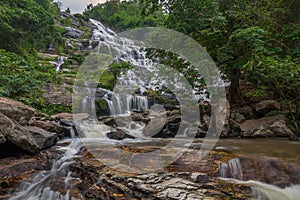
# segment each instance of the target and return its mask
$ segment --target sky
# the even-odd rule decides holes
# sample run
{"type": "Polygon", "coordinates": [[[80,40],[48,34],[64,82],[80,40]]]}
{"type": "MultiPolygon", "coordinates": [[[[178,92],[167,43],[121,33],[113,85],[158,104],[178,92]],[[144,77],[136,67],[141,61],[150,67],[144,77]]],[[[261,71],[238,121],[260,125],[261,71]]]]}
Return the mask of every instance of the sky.
{"type": "Polygon", "coordinates": [[[88,5],[92,3],[94,5],[96,5],[98,3],[103,3],[107,0],[57,0],[63,4],[63,5],[61,9],[63,10],[67,10],[65,9],[70,8],[72,14],[73,13],[82,13],[87,6],[88,5]]]}

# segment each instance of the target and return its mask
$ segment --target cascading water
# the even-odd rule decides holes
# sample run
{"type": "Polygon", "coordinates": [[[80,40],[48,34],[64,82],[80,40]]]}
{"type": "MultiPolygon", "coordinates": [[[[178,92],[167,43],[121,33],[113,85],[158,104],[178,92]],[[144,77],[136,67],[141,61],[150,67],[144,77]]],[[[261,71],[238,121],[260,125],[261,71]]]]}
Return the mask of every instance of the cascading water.
{"type": "Polygon", "coordinates": [[[240,160],[239,158],[232,158],[234,159],[230,159],[227,163],[224,163],[220,164],[219,168],[220,170],[220,176],[223,178],[234,178],[239,180],[243,180],[243,176],[242,169],[241,165],[240,160]]]}
{"type": "Polygon", "coordinates": [[[257,181],[250,180],[248,181],[244,181],[228,178],[230,179],[223,179],[226,181],[235,184],[239,184],[251,187],[252,191],[252,200],[298,200],[300,196],[300,185],[294,185],[283,189],[276,186],[264,183],[257,181]]]}
{"type": "Polygon", "coordinates": [[[283,189],[276,186],[252,180],[247,181],[243,181],[243,175],[241,163],[239,158],[233,158],[226,162],[219,165],[219,173],[222,180],[236,184],[240,184],[251,187],[252,191],[252,200],[298,200],[300,196],[300,185],[294,185],[287,187],[283,189]]]}
{"type": "Polygon", "coordinates": [[[68,168],[73,163],[72,159],[76,157],[76,153],[79,151],[82,146],[81,140],[70,140],[61,142],[71,142],[68,146],[63,147],[59,147],[58,150],[64,151],[64,153],[60,159],[53,161],[52,170],[43,172],[35,176],[32,183],[24,183],[17,191],[21,191],[13,195],[9,200],[68,200],[77,200],[69,197],[69,192],[72,186],[71,186],[70,182],[72,178],[70,175],[68,168]],[[61,188],[67,190],[65,195],[57,191],[51,190],[51,183],[53,187],[52,181],[57,179],[57,177],[64,177],[65,188],[61,188]]]}
{"type": "MultiPolygon", "coordinates": [[[[146,75],[154,69],[150,60],[146,59],[145,52],[141,51],[139,47],[134,45],[134,42],[128,39],[119,37],[113,31],[108,28],[104,26],[99,22],[91,19],[90,21],[98,28],[94,29],[92,37],[90,41],[89,49],[93,48],[91,47],[91,41],[96,41],[100,44],[95,48],[99,54],[100,51],[108,51],[109,54],[115,55],[115,60],[129,62],[133,65],[138,66],[138,70],[129,70],[126,76],[121,72],[120,76],[118,79],[118,84],[124,86],[130,85],[134,88],[132,92],[138,88],[142,91],[147,91],[140,86],[146,86],[147,82],[140,77],[146,77],[146,75]]],[[[140,94],[132,94],[128,93],[124,94],[122,92],[110,91],[104,89],[100,89],[106,93],[102,98],[106,101],[111,115],[118,115],[127,114],[134,110],[138,110],[149,107],[147,97],[140,94]]],[[[86,96],[82,98],[81,107],[81,112],[92,113],[91,110],[95,109],[94,103],[91,103],[96,100],[90,90],[88,83],[86,83],[86,96]]]]}
{"type": "Polygon", "coordinates": [[[58,55],[58,59],[56,63],[56,71],[59,72],[61,68],[61,67],[67,59],[67,57],[59,56],[58,55]]]}

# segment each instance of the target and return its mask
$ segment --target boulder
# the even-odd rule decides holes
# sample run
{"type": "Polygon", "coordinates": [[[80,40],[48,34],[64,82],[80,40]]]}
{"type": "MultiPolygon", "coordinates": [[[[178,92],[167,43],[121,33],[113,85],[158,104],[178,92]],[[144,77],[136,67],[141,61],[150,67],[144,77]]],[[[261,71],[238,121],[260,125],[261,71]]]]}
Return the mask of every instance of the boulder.
{"type": "Polygon", "coordinates": [[[134,121],[141,121],[143,118],[142,113],[132,112],[130,115],[131,119],[134,121]]]}
{"type": "Polygon", "coordinates": [[[168,121],[164,118],[156,118],[152,119],[150,123],[144,127],[143,132],[144,136],[149,137],[154,136],[160,133],[166,124],[167,122],[168,121]]]}
{"type": "Polygon", "coordinates": [[[30,126],[33,126],[38,127],[47,131],[51,132],[55,132],[61,138],[67,136],[65,135],[69,136],[69,129],[66,128],[62,126],[54,121],[46,120],[48,121],[37,120],[33,120],[35,121],[31,121],[30,126]]]}
{"type": "Polygon", "coordinates": [[[109,117],[105,118],[102,120],[103,123],[109,126],[113,126],[117,124],[116,123],[114,119],[115,118],[109,117]]]}
{"type": "Polygon", "coordinates": [[[28,126],[24,127],[29,131],[35,140],[38,145],[40,149],[45,149],[50,147],[54,145],[56,142],[58,138],[57,139],[57,134],[52,132],[49,132],[40,128],[36,127],[28,126]]]}
{"type": "Polygon", "coordinates": [[[266,115],[265,114],[272,110],[280,110],[281,106],[280,105],[277,101],[271,100],[265,100],[260,102],[255,106],[255,110],[258,114],[262,115],[266,115]]]}
{"type": "Polygon", "coordinates": [[[106,134],[106,136],[110,139],[118,140],[122,140],[127,138],[132,139],[134,139],[134,137],[125,133],[125,132],[121,130],[116,130],[118,131],[113,131],[106,134]]]}
{"type": "Polygon", "coordinates": [[[274,132],[275,135],[279,137],[290,137],[294,135],[294,134],[286,125],[286,124],[285,120],[276,120],[278,121],[274,121],[269,127],[269,129],[273,132],[274,132]]]}
{"type": "Polygon", "coordinates": [[[1,113],[0,114],[0,134],[5,136],[6,140],[10,141],[22,149],[31,153],[35,153],[36,152],[40,149],[35,140],[32,136],[30,132],[19,124],[1,113]]]}
{"type": "Polygon", "coordinates": [[[17,122],[21,125],[28,125],[30,119],[36,114],[35,109],[32,108],[22,103],[8,98],[2,97],[0,97],[0,112],[9,118],[17,122]]]}
{"type": "Polygon", "coordinates": [[[278,115],[276,116],[269,117],[265,117],[258,119],[252,120],[248,120],[244,122],[240,125],[241,133],[242,137],[288,137],[292,138],[296,135],[286,126],[286,119],[284,115],[278,115]]]}

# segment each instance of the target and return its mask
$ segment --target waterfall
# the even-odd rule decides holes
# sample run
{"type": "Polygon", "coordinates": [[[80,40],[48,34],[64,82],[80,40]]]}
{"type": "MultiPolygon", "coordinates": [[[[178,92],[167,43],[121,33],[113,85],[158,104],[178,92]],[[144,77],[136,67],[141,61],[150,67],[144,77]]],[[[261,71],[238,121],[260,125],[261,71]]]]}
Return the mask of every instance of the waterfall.
{"type": "Polygon", "coordinates": [[[241,165],[240,160],[239,158],[232,158],[234,159],[230,159],[228,162],[220,164],[219,168],[220,176],[220,177],[225,178],[234,178],[239,180],[243,180],[243,176],[242,169],[241,165]]]}
{"type": "Polygon", "coordinates": [[[67,57],[59,56],[58,55],[58,59],[56,63],[56,71],[59,72],[61,68],[61,67],[67,59],[67,57]]]}
{"type": "Polygon", "coordinates": [[[61,147],[57,149],[64,152],[63,156],[59,159],[54,161],[51,170],[40,173],[36,175],[31,183],[26,183],[22,184],[20,188],[16,191],[20,191],[8,199],[10,200],[22,200],[26,199],[31,200],[65,200],[67,199],[76,200],[74,197],[70,198],[68,194],[71,187],[71,180],[72,178],[68,169],[71,163],[73,163],[72,159],[76,156],[75,154],[79,151],[82,146],[81,140],[68,140],[66,141],[60,141],[63,142],[70,142],[69,146],[61,147]],[[64,181],[65,185],[64,189],[66,190],[66,194],[64,195],[57,191],[53,191],[51,188],[51,183],[53,186],[53,180],[57,180],[57,177],[64,177],[64,181]]]}
{"type": "MultiPolygon", "coordinates": [[[[89,41],[89,48],[92,52],[92,41],[96,41],[100,44],[93,50],[99,53],[101,52],[105,52],[116,56],[114,60],[129,62],[136,67],[132,70],[129,70],[125,75],[122,71],[118,80],[118,84],[127,88],[123,91],[110,91],[100,88],[107,94],[102,99],[106,101],[108,107],[111,115],[118,115],[127,114],[134,110],[139,110],[149,107],[147,97],[141,95],[142,93],[133,95],[134,90],[139,89],[142,91],[146,91],[144,87],[148,82],[145,77],[153,70],[153,64],[150,60],[146,59],[146,53],[140,50],[140,47],[135,45],[133,41],[126,38],[119,37],[113,31],[106,27],[96,20],[90,19],[91,23],[95,25],[91,39],[89,41]],[[128,93],[123,94],[124,91],[128,93]]],[[[92,114],[96,108],[94,103],[96,99],[91,92],[91,86],[87,83],[85,83],[86,90],[85,95],[82,96],[80,112],[92,114]]]]}
{"type": "Polygon", "coordinates": [[[243,181],[235,179],[229,178],[222,178],[222,180],[226,180],[225,181],[230,183],[243,185],[251,187],[253,195],[251,200],[298,200],[300,196],[300,185],[295,185],[284,188],[283,189],[273,185],[271,185],[257,181],[250,180],[248,181],[243,181]]]}

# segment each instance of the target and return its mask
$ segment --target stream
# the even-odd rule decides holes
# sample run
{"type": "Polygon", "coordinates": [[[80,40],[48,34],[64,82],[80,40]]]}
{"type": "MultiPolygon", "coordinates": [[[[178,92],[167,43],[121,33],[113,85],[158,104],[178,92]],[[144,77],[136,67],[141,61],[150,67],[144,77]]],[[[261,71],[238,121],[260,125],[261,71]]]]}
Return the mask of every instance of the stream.
{"type": "MultiPolygon", "coordinates": [[[[300,178],[299,171],[292,171],[300,169],[299,150],[299,143],[279,139],[257,140],[249,140],[233,139],[235,140],[220,139],[214,148],[217,154],[227,158],[219,164],[215,177],[229,183],[248,186],[251,188],[251,199],[276,200],[295,200],[299,198],[300,192],[300,178]],[[255,147],[252,145],[255,141],[255,147]]],[[[112,165],[102,171],[102,174],[120,169],[127,175],[134,173],[133,168],[128,163],[133,162],[137,163],[140,161],[145,162],[143,158],[135,157],[126,157],[122,158],[114,148],[120,149],[128,148],[152,152],[170,142],[170,139],[166,139],[128,140],[118,141],[107,139],[75,139],[62,140],[55,148],[63,152],[59,160],[54,160],[50,171],[44,171],[36,175],[31,182],[27,182],[20,184],[15,193],[8,199],[13,200],[39,200],[49,199],[51,200],[88,199],[82,195],[75,197],[71,191],[74,190],[74,182],[82,181],[80,178],[72,176],[71,168],[74,163],[78,162],[78,158],[88,156],[79,154],[83,146],[92,151],[95,157],[103,163],[112,165]]],[[[179,158],[178,166],[174,165],[171,170],[167,169],[167,175],[176,171],[202,171],[210,174],[210,170],[199,168],[190,169],[189,166],[182,166],[179,158]]],[[[196,139],[192,144],[187,151],[190,157],[192,152],[199,152],[204,140],[196,139]]],[[[140,163],[141,167],[148,168],[147,172],[138,174],[147,174],[152,173],[149,165],[152,161],[150,157],[147,163],[140,163]]],[[[189,158],[193,163],[196,159],[198,166],[211,158],[206,158],[200,159],[193,156],[189,158]]],[[[163,152],[163,156],[168,156],[172,149],[167,152],[163,152]]],[[[94,165],[95,169],[99,165],[94,165]]]]}

